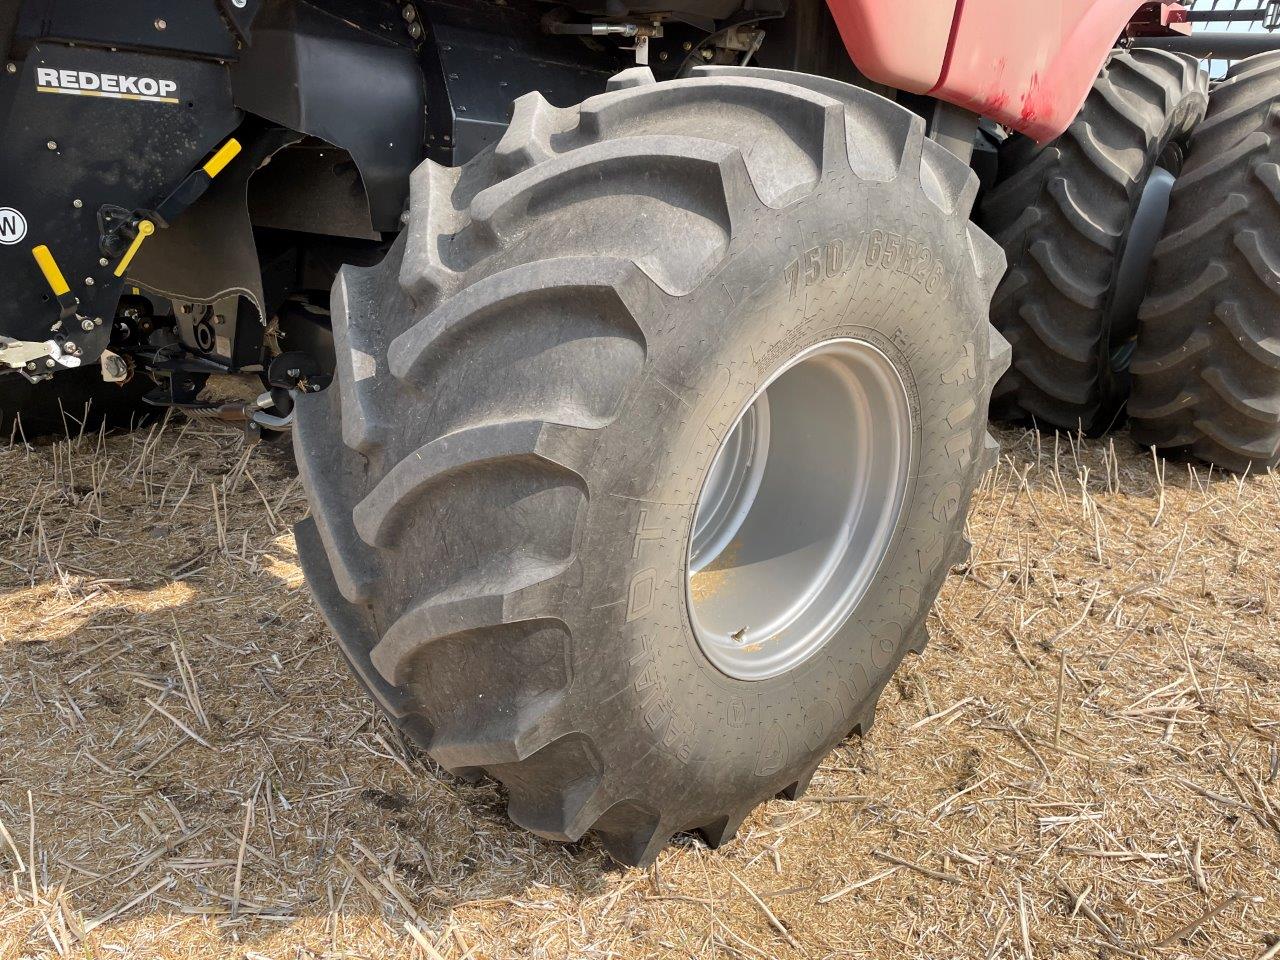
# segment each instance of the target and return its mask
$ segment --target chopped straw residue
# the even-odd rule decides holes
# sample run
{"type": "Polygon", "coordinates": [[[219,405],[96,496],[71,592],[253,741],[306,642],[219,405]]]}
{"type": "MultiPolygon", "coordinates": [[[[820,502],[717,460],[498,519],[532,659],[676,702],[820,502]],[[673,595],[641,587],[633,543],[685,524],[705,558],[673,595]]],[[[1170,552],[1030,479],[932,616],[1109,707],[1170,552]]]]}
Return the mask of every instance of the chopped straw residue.
{"type": "Polygon", "coordinates": [[[733,540],[703,568],[689,577],[689,596],[695,604],[711,600],[728,585],[731,571],[738,565],[741,546],[737,540],[733,540]]]}
{"type": "Polygon", "coordinates": [[[593,839],[566,848],[510,826],[499,786],[452,779],[400,740],[351,678],[301,582],[289,529],[307,507],[283,453],[243,447],[228,429],[176,419],[146,432],[0,451],[0,906],[0,960],[31,956],[195,958],[482,957],[1102,957],[1280,957],[1280,641],[1277,637],[1280,480],[1270,475],[1239,480],[1134,451],[1125,437],[1106,443],[1005,432],[1006,456],[974,501],[971,562],[948,581],[931,620],[933,645],[890,683],[870,738],[846,742],[822,765],[804,802],[764,804],[719,853],[681,837],[648,872],[612,868],[593,839]]]}

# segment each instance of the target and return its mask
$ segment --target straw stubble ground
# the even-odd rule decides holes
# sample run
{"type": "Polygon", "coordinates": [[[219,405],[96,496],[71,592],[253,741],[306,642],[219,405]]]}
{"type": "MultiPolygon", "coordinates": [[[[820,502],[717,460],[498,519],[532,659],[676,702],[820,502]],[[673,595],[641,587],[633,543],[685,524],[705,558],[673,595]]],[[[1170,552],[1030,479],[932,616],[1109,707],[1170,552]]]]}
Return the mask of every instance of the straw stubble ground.
{"type": "Polygon", "coordinates": [[[870,738],[846,743],[827,760],[802,803],[767,803],[719,853],[681,837],[649,872],[613,868],[592,840],[564,848],[508,826],[498,786],[452,779],[402,743],[349,677],[303,586],[289,529],[307,507],[285,459],[265,449],[243,451],[233,433],[177,419],[160,430],[0,451],[0,866],[0,960],[29,956],[200,958],[417,957],[1180,957],[1280,957],[1280,577],[1280,478],[1235,480],[1137,453],[1123,436],[1108,444],[1005,431],[1006,457],[975,500],[972,562],[949,580],[932,617],[933,645],[890,684],[870,738]]]}

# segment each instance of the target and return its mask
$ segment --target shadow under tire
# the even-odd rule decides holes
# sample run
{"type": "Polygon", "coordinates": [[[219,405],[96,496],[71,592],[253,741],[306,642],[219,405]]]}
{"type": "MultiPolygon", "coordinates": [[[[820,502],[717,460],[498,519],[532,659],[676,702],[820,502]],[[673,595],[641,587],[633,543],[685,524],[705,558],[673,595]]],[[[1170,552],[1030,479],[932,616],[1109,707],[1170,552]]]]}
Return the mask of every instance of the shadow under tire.
{"type": "Polygon", "coordinates": [[[994,418],[1021,422],[1033,420],[1046,427],[1100,433],[1112,426],[1122,412],[1129,388],[1128,363],[1151,246],[1158,236],[1171,175],[1177,176],[1185,147],[1207,106],[1208,78],[1194,58],[1155,50],[1142,49],[1114,53],[1108,60],[1074,123],[1060,139],[1043,146],[1016,135],[1001,145],[999,181],[984,200],[979,223],[1004,247],[1010,267],[995,296],[991,320],[1013,346],[1013,365],[995,390],[991,412],[994,418]]]}
{"type": "Polygon", "coordinates": [[[1167,453],[1195,457],[1237,472],[1280,465],[1280,53],[1239,61],[1213,90],[1207,118],[1197,132],[1181,179],[1174,189],[1166,231],[1158,248],[1148,295],[1142,309],[1133,369],[1133,393],[1128,407],[1134,441],[1167,453]]]}
{"type": "Polygon", "coordinates": [[[780,793],[797,797],[826,753],[853,731],[868,729],[879,693],[906,652],[923,648],[925,616],[951,565],[964,557],[963,525],[970,496],[997,453],[984,419],[990,390],[1008,362],[1008,348],[985,319],[1004,262],[999,248],[968,222],[977,180],[964,163],[925,138],[922,120],[887,100],[853,87],[800,75],[728,70],[661,84],[642,68],[615,76],[606,93],[562,110],[531,93],[516,102],[511,126],[497,145],[456,170],[427,162],[414,173],[409,225],[380,267],[342,270],[332,300],[338,366],[334,387],[299,400],[294,441],[312,516],[298,528],[299,553],[315,596],[354,671],[390,716],[448,770],[488,773],[506,786],[510,818],[545,838],[572,842],[592,830],[616,860],[647,865],[675,833],[696,830],[713,846],[726,841],[755,805],[780,793]],[[742,681],[716,668],[693,633],[687,577],[696,506],[721,442],[759,389],[806,352],[833,341],[876,351],[903,382],[913,431],[908,485],[881,562],[856,605],[818,651],[774,676],[742,681]]]}
{"type": "Polygon", "coordinates": [[[100,368],[95,365],[60,372],[51,379],[32,384],[17,373],[0,374],[0,443],[25,437],[28,441],[47,436],[63,437],[95,432],[105,424],[108,429],[131,429],[151,421],[157,414],[157,408],[144,403],[142,397],[156,386],[147,376],[136,375],[126,384],[107,383],[102,378],[100,368]]]}

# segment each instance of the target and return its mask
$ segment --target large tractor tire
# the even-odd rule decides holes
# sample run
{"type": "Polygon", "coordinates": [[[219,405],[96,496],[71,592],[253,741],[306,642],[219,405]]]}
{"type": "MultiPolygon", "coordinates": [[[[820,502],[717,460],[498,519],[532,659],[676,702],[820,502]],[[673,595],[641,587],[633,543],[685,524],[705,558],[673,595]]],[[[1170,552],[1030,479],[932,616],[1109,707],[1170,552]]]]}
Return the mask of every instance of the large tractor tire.
{"type": "Polygon", "coordinates": [[[97,365],[58,372],[53,378],[33,384],[16,373],[0,374],[0,445],[45,437],[74,437],[82,433],[93,433],[104,425],[111,429],[128,429],[146,422],[156,415],[156,408],[145,405],[141,398],[156,385],[146,376],[135,376],[126,384],[105,383],[97,365]]]}
{"type": "Polygon", "coordinates": [[[964,557],[963,525],[971,493],[996,453],[984,419],[990,389],[1007,363],[1007,347],[986,321],[990,297],[1004,266],[1000,249],[967,220],[977,180],[959,159],[927,139],[919,117],[865,90],[796,74],[731,70],[660,84],[643,68],[615,76],[606,93],[562,110],[533,93],[519,99],[502,142],[457,170],[427,162],[414,173],[409,224],[381,267],[343,270],[333,290],[336,386],[299,401],[295,450],[313,514],[297,528],[299,551],[315,595],[354,670],[390,715],[447,770],[490,774],[507,787],[510,818],[541,836],[571,842],[593,829],[617,861],[646,865],[675,832],[699,830],[711,845],[726,840],[755,805],[780,793],[799,794],[828,750],[870,722],[879,693],[906,652],[924,647],[926,614],[950,566],[964,557]]]}
{"type": "Polygon", "coordinates": [[[1082,111],[1064,136],[1045,147],[1015,136],[1001,146],[1000,180],[984,200],[981,223],[1005,248],[1010,268],[994,299],[992,321],[1013,346],[1013,366],[996,388],[991,415],[1013,421],[1034,420],[1045,427],[1101,433],[1120,417],[1129,390],[1128,365],[1152,250],[1160,236],[1172,185],[1182,163],[1183,150],[1206,108],[1208,79],[1194,58],[1155,50],[1143,49],[1113,53],[1095,83],[1082,111]]]}
{"type": "Polygon", "coordinates": [[[1208,117],[1198,130],[1182,177],[1174,191],[1166,233],[1157,250],[1151,285],[1142,313],[1133,367],[1134,389],[1129,407],[1132,435],[1137,442],[1173,454],[1194,456],[1234,471],[1280,466],[1280,54],[1269,54],[1238,62],[1213,92],[1208,117]]]}

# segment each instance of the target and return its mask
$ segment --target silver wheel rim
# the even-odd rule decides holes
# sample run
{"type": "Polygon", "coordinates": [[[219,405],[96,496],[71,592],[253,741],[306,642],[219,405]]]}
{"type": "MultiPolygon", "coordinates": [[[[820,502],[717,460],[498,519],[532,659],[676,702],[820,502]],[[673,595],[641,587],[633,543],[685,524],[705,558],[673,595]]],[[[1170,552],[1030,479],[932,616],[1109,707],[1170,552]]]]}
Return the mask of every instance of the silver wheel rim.
{"type": "Polygon", "coordinates": [[[810,347],[778,371],[747,403],[720,446],[700,492],[687,557],[687,595],[692,629],[703,653],[723,673],[740,680],[765,680],[791,670],[820,650],[847,621],[867,591],[891,543],[906,493],[915,440],[907,391],[893,364],[880,350],[860,340],[836,339],[810,347]]]}

